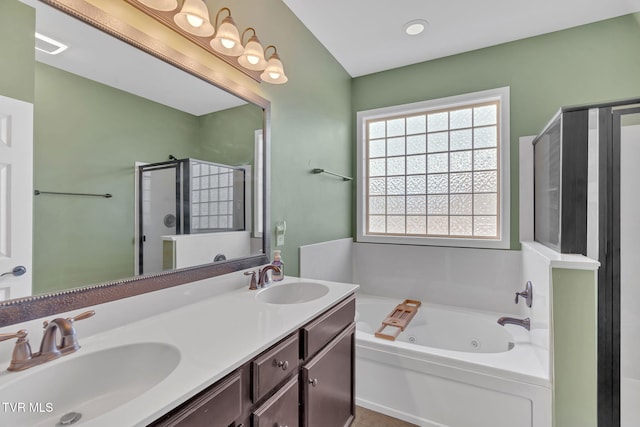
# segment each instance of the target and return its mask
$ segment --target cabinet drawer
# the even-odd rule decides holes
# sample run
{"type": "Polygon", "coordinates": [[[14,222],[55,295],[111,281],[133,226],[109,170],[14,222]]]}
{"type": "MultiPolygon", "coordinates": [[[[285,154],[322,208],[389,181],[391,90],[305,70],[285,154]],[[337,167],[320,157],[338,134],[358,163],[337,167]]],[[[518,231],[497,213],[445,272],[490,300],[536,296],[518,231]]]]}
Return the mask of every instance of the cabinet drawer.
{"type": "Polygon", "coordinates": [[[293,373],[297,371],[299,363],[299,339],[297,334],[294,334],[260,356],[252,362],[252,400],[255,404],[259,400],[278,384],[293,373]]]}
{"type": "Polygon", "coordinates": [[[253,418],[252,427],[270,427],[277,426],[298,427],[299,421],[298,403],[299,397],[298,377],[296,376],[279,390],[278,392],[253,413],[253,418]]]}
{"type": "Polygon", "coordinates": [[[240,417],[242,410],[242,372],[238,371],[226,379],[217,384],[210,389],[203,392],[175,413],[153,424],[154,427],[160,426],[164,427],[173,426],[195,427],[206,426],[226,426],[231,425],[234,421],[240,417]]]}
{"type": "Polygon", "coordinates": [[[316,353],[350,324],[354,321],[355,315],[355,295],[352,295],[301,329],[302,339],[302,359],[306,359],[312,356],[316,353]]]}

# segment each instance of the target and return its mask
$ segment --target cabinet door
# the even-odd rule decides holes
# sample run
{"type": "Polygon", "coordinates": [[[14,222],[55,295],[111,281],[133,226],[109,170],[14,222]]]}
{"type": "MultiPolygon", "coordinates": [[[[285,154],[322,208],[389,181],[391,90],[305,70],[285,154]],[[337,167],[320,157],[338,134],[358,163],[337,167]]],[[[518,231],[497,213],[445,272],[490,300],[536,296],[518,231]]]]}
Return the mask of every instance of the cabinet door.
{"type": "Polygon", "coordinates": [[[299,389],[297,376],[286,384],[272,397],[254,412],[252,427],[271,427],[275,426],[298,427],[299,421],[299,389]]]}
{"type": "Polygon", "coordinates": [[[355,325],[352,324],[332,341],[302,368],[303,392],[303,427],[348,426],[353,421],[355,408],[354,401],[354,360],[355,338],[355,325]]]}

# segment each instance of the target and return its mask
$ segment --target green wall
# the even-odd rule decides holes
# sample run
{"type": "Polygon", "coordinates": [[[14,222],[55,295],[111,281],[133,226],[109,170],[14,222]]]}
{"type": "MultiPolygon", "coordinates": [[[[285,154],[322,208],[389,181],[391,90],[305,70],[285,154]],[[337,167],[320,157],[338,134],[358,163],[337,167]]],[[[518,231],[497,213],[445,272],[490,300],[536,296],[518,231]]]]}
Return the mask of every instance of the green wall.
{"type": "Polygon", "coordinates": [[[32,103],[34,99],[34,83],[32,78],[35,60],[33,48],[35,41],[34,31],[35,25],[35,13],[34,9],[16,0],[1,0],[0,5],[0,50],[3,59],[0,68],[0,95],[9,97],[32,103]]]}
{"type": "Polygon", "coordinates": [[[181,158],[199,155],[200,125],[197,117],[179,111],[37,62],[35,75],[34,188],[43,191],[94,193],[111,193],[111,199],[85,197],[40,195],[34,198],[34,293],[41,293],[134,275],[134,161],[153,163],[168,160],[169,153],[181,158]]]}
{"type": "Polygon", "coordinates": [[[639,13],[461,54],[353,79],[353,116],[358,111],[437,98],[506,86],[510,86],[511,124],[511,248],[519,248],[518,185],[518,137],[537,134],[560,107],[564,106],[627,98],[640,96],[640,17],[639,13]]]}
{"type": "Polygon", "coordinates": [[[234,166],[254,164],[254,145],[255,131],[262,128],[263,113],[262,109],[254,105],[249,104],[229,109],[199,117],[199,125],[201,137],[199,159],[223,163],[234,166]]]}
{"type": "Polygon", "coordinates": [[[111,199],[40,195],[34,199],[34,294],[133,276],[134,272],[134,161],[151,163],[168,160],[169,154],[182,158],[191,157],[234,165],[252,164],[254,153],[254,130],[262,127],[262,110],[250,104],[199,117],[188,114],[37,62],[35,74],[34,186],[38,190],[92,193],[111,193],[111,199]]]}
{"type": "Polygon", "coordinates": [[[552,269],[553,355],[553,363],[554,427],[597,427],[597,294],[596,275],[594,271],[559,269],[552,269]]]}
{"type": "MultiPolygon", "coordinates": [[[[271,156],[271,209],[272,231],[278,221],[287,220],[287,231],[282,255],[286,274],[299,275],[299,246],[352,236],[352,206],[353,184],[325,175],[315,175],[310,172],[314,168],[322,168],[349,175],[352,167],[353,155],[351,100],[351,78],[329,53],[280,0],[257,1],[241,0],[232,7],[235,18],[237,10],[247,15],[243,22],[255,23],[263,42],[276,44],[289,79],[286,85],[261,84],[260,89],[272,104],[271,129],[272,133],[271,156]]],[[[272,236],[272,248],[275,248],[275,236],[272,236]]]]}

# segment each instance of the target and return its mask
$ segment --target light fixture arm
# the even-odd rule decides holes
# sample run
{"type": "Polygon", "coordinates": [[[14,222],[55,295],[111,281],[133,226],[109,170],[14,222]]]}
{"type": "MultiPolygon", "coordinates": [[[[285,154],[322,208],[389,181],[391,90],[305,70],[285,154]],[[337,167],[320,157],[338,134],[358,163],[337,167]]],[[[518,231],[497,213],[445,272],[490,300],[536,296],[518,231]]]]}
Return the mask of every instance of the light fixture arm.
{"type": "Polygon", "coordinates": [[[273,45],[268,45],[264,50],[264,55],[266,59],[267,57],[267,51],[269,48],[273,48],[274,52],[274,54],[277,54],[277,48],[273,45]]]}
{"type": "Polygon", "coordinates": [[[229,17],[231,17],[231,12],[229,8],[225,7],[222,7],[217,13],[215,17],[215,28],[218,29],[219,27],[219,22],[218,24],[220,13],[223,11],[227,11],[229,17]]]}
{"type": "Polygon", "coordinates": [[[245,45],[244,38],[244,37],[247,32],[248,31],[252,31],[254,37],[256,36],[256,32],[254,28],[252,27],[248,27],[243,31],[240,39],[242,44],[245,45]]]}

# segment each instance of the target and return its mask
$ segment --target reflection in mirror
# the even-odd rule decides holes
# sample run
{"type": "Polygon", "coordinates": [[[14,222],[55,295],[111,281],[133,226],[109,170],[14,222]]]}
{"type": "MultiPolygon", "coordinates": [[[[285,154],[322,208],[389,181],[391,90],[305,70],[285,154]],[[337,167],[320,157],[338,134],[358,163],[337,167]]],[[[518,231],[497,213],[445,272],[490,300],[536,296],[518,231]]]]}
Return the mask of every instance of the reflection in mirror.
{"type": "Polygon", "coordinates": [[[42,194],[34,198],[33,295],[127,278],[136,275],[213,262],[215,258],[237,259],[264,252],[264,240],[255,225],[262,201],[255,203],[256,184],[262,189],[262,176],[256,173],[256,131],[263,128],[263,109],[130,46],[37,0],[20,0],[36,8],[36,32],[69,47],[54,56],[40,50],[36,51],[34,126],[34,188],[42,192],[109,193],[111,198],[42,194]],[[181,167],[169,183],[165,202],[172,206],[170,211],[157,212],[138,170],[151,170],[149,165],[168,162],[171,155],[181,167]],[[156,217],[162,226],[176,222],[180,227],[167,227],[153,237],[141,228],[147,216],[156,217]],[[142,260],[145,253],[155,253],[158,257],[146,267],[142,260]],[[225,169],[228,173],[225,187],[222,182],[225,169]]]}

